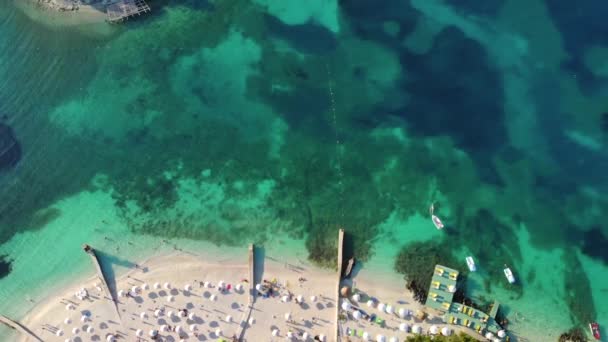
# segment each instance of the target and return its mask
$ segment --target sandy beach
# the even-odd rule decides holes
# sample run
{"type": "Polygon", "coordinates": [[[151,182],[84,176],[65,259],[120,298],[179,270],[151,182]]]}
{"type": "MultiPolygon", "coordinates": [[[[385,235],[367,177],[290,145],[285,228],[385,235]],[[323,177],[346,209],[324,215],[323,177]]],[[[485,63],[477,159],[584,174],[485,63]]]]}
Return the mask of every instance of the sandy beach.
{"type": "MultiPolygon", "coordinates": [[[[179,341],[231,340],[241,335],[243,341],[277,341],[291,338],[298,341],[309,341],[316,337],[325,341],[332,341],[336,322],[335,311],[336,305],[340,305],[340,328],[344,341],[352,340],[349,334],[356,330],[374,340],[380,335],[393,341],[402,341],[411,334],[413,325],[420,326],[423,335],[435,326],[439,329],[446,327],[453,333],[455,327],[447,327],[439,317],[430,316],[423,320],[415,319],[415,313],[423,307],[414,301],[411,295],[395,282],[375,282],[362,276],[355,277],[356,292],[374,299],[377,303],[371,308],[358,296],[336,299],[334,294],[336,277],[335,271],[317,268],[308,263],[266,256],[262,264],[255,262],[260,292],[250,283],[248,261],[244,254],[205,257],[188,252],[176,251],[170,254],[156,256],[139,263],[133,263],[130,270],[116,278],[117,310],[95,276],[50,296],[35,307],[20,322],[45,341],[79,341],[102,340],[152,341],[154,337],[166,341],[179,341]],[[387,322],[383,326],[352,317],[353,307],[376,314],[387,322]],[[249,288],[257,295],[249,314],[249,288]],[[399,329],[403,323],[409,326],[408,332],[399,329]],[[407,317],[399,314],[402,310],[410,312],[407,317]],[[346,301],[350,307],[345,310],[346,301]]],[[[24,335],[18,341],[28,341],[24,335]]]]}

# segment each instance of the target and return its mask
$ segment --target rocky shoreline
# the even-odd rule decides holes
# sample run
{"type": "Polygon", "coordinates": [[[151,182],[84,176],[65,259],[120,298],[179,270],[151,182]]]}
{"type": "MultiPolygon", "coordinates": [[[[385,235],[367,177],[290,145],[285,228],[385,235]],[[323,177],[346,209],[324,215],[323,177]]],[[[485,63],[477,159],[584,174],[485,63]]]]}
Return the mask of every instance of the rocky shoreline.
{"type": "Polygon", "coordinates": [[[76,11],[80,8],[81,2],[80,0],[37,0],[38,4],[46,8],[59,11],[76,11]]]}

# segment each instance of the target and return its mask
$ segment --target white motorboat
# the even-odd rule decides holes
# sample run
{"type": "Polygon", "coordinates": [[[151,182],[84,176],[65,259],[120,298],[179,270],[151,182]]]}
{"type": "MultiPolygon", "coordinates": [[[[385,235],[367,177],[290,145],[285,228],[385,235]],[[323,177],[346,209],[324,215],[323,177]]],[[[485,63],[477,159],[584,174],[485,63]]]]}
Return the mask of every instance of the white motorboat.
{"type": "Polygon", "coordinates": [[[516,280],[510,268],[505,266],[504,273],[507,279],[511,284],[515,283],[516,280]]]}
{"type": "Polygon", "coordinates": [[[471,272],[475,272],[476,270],[476,266],[474,261],[472,257],[473,256],[467,256],[466,259],[467,264],[469,269],[471,272]]]}
{"type": "Polygon", "coordinates": [[[444,228],[444,224],[442,222],[436,215],[432,215],[431,217],[434,224],[436,228],[440,230],[440,229],[444,228]]]}

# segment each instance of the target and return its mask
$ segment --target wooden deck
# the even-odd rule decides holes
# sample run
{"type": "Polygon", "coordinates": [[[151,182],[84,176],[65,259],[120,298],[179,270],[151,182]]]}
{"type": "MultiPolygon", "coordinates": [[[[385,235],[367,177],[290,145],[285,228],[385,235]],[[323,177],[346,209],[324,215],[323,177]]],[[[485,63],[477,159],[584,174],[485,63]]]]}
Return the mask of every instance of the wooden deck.
{"type": "Polygon", "coordinates": [[[339,230],[338,242],[337,265],[337,275],[335,295],[336,295],[335,313],[334,314],[335,324],[332,338],[332,341],[340,341],[339,336],[339,321],[340,299],[340,286],[342,277],[343,251],[344,229],[339,230]]]}
{"type": "Polygon", "coordinates": [[[107,12],[109,22],[120,22],[125,20],[133,16],[138,15],[149,12],[151,10],[148,4],[143,0],[120,0],[107,6],[106,10],[107,12]]]}
{"type": "Polygon", "coordinates": [[[30,330],[26,327],[22,325],[22,324],[7,317],[2,315],[0,315],[0,323],[4,324],[10,328],[11,328],[29,337],[31,340],[43,342],[43,340],[30,330]]]}

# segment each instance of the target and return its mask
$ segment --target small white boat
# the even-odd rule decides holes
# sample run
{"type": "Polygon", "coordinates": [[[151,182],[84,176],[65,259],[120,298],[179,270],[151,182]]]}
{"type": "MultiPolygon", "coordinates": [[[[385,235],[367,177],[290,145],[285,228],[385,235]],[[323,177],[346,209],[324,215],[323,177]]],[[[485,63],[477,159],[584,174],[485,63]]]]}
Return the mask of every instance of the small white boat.
{"type": "Polygon", "coordinates": [[[476,266],[474,261],[472,257],[473,256],[467,256],[466,259],[467,264],[469,269],[471,272],[475,272],[476,270],[476,266]]]}
{"type": "Polygon", "coordinates": [[[444,224],[442,222],[436,215],[432,215],[431,217],[434,224],[437,229],[441,229],[444,228],[444,224]]]}
{"type": "Polygon", "coordinates": [[[516,281],[514,276],[510,268],[505,266],[504,273],[508,281],[512,284],[516,281]]]}

